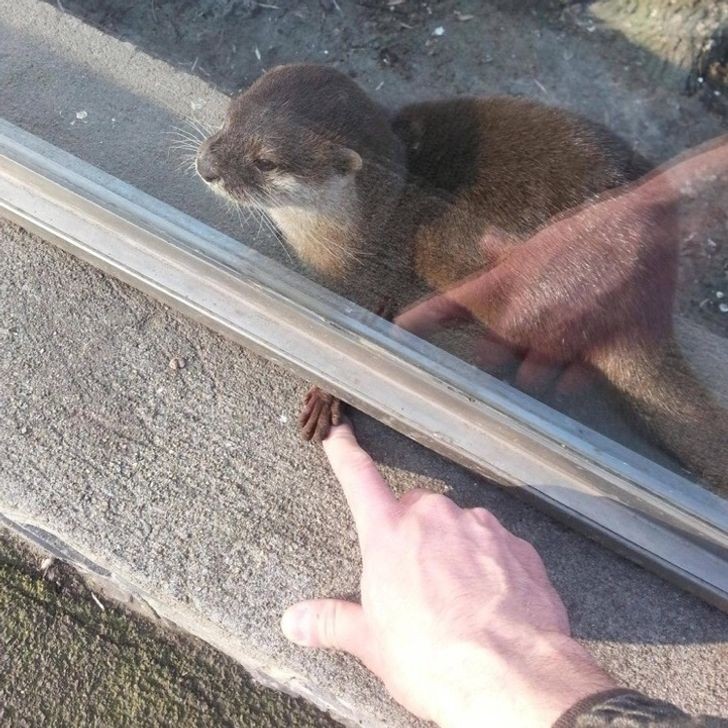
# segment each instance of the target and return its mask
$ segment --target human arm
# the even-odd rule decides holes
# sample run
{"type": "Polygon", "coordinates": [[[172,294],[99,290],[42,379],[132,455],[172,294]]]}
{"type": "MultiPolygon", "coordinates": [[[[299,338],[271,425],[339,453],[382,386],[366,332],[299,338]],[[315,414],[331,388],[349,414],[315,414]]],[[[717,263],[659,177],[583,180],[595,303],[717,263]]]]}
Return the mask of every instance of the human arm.
{"type": "Polygon", "coordinates": [[[284,614],[281,627],[288,638],[304,646],[345,650],[356,657],[382,680],[395,699],[418,716],[438,723],[442,728],[478,726],[554,726],[558,728],[726,728],[728,721],[712,717],[691,717],[672,705],[619,686],[571,636],[565,607],[550,582],[541,559],[531,545],[508,532],[493,515],[481,508],[460,509],[449,498],[421,490],[410,491],[398,501],[366,452],[359,447],[348,423],[335,427],[323,447],[341,484],[355,520],[362,556],[361,604],[333,599],[318,599],[293,605],[284,614]]]}
{"type": "Polygon", "coordinates": [[[298,644],[347,650],[381,678],[392,695],[409,710],[446,728],[483,725],[484,715],[490,725],[548,726],[581,698],[616,685],[577,642],[571,639],[565,607],[548,580],[542,561],[531,545],[507,532],[493,516],[483,509],[460,509],[447,497],[415,489],[397,500],[369,457],[357,444],[349,426],[335,427],[324,446],[352,510],[362,552],[361,604],[336,600],[317,600],[292,607],[283,617],[283,632],[298,644]]]}

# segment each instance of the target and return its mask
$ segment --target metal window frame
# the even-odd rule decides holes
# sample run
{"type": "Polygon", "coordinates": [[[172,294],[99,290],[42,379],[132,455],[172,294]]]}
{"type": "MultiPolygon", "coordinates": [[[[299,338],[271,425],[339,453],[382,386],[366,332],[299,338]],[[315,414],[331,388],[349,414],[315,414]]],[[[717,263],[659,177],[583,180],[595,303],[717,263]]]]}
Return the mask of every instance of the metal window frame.
{"type": "Polygon", "coordinates": [[[728,502],[517,391],[507,385],[395,327],[250,248],[59,149],[0,119],[0,213],[62,248],[146,292],[263,355],[281,363],[439,453],[502,484],[514,487],[551,513],[728,612],[728,502]]]}

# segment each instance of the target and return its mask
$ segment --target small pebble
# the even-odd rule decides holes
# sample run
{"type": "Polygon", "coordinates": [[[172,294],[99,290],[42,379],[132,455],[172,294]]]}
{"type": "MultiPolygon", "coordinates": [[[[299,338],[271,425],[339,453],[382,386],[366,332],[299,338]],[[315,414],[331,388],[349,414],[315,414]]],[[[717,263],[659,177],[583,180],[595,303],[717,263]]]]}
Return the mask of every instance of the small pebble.
{"type": "Polygon", "coordinates": [[[718,307],[721,313],[728,313],[728,303],[722,302],[724,303],[720,303],[718,307]]]}
{"type": "Polygon", "coordinates": [[[181,357],[173,357],[169,362],[169,368],[175,370],[179,370],[185,368],[186,364],[186,360],[181,357]]]}
{"type": "Polygon", "coordinates": [[[725,295],[723,291],[718,290],[715,293],[716,298],[721,299],[723,299],[725,295]]]}
{"type": "Polygon", "coordinates": [[[76,119],[82,120],[86,119],[88,115],[86,110],[82,110],[77,112],[76,113],[76,119]]]}
{"type": "Polygon", "coordinates": [[[445,33],[445,28],[442,26],[438,26],[433,30],[432,35],[438,37],[443,36],[445,33]]]}

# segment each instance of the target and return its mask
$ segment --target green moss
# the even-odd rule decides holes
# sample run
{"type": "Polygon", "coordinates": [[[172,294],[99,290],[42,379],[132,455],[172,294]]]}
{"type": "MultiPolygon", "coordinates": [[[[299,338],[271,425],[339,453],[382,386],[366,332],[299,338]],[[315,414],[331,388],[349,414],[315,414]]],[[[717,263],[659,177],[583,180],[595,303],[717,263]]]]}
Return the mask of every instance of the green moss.
{"type": "Polygon", "coordinates": [[[252,726],[263,728],[281,726],[335,726],[335,721],[306,703],[256,685],[238,664],[201,642],[178,635],[108,602],[102,612],[81,580],[71,570],[54,567],[45,579],[33,565],[39,559],[7,534],[0,531],[0,673],[0,726],[67,727],[79,726],[134,727],[252,726]]]}

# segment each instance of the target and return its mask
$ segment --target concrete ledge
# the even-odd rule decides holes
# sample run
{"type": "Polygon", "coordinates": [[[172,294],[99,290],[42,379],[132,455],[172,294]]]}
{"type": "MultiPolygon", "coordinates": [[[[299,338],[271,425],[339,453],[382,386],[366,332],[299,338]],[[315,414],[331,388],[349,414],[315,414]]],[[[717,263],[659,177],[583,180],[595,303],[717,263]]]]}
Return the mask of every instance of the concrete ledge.
{"type": "MultiPolygon", "coordinates": [[[[410,725],[412,720],[392,704],[374,680],[352,660],[340,655],[305,651],[285,643],[277,624],[285,606],[303,597],[356,594],[359,562],[350,516],[319,450],[302,447],[290,422],[306,385],[284,372],[13,227],[3,223],[0,312],[3,321],[2,372],[1,398],[6,405],[0,427],[0,462],[4,463],[0,492],[1,510],[35,539],[42,538],[86,570],[151,606],[160,615],[204,638],[245,664],[261,679],[307,697],[345,719],[367,725],[410,725]],[[169,359],[179,356],[186,360],[185,369],[169,369],[169,359]]],[[[559,525],[508,495],[366,418],[357,417],[358,430],[387,475],[400,489],[421,486],[448,492],[462,504],[483,504],[541,551],[572,616],[575,631],[612,671],[631,684],[702,710],[725,711],[725,696],[718,687],[725,681],[724,643],[728,640],[728,618],[559,525]]]]}
{"type": "MultiPolygon", "coordinates": [[[[0,120],[0,211],[6,210],[11,220],[76,256],[235,341],[324,388],[431,449],[485,477],[520,490],[555,517],[568,518],[568,522],[728,612],[728,502],[539,403],[503,383],[406,334],[389,340],[389,325],[282,266],[153,198],[0,120]]],[[[728,351],[714,357],[721,366],[728,351]]]]}

